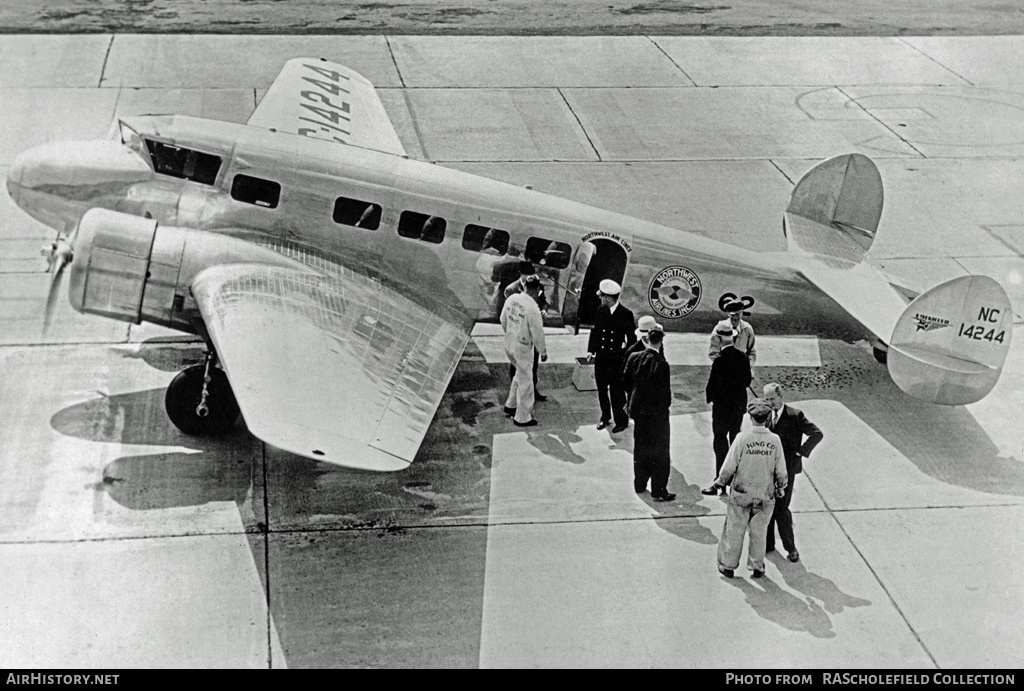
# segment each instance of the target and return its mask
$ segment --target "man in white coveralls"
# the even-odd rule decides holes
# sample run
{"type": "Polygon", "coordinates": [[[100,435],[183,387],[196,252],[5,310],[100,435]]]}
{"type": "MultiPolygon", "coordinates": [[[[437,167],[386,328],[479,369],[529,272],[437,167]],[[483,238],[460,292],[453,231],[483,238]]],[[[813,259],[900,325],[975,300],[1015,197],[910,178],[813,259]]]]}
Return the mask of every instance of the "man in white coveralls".
{"type": "Polygon", "coordinates": [[[500,316],[500,321],[505,334],[505,352],[516,368],[504,410],[505,414],[513,417],[514,424],[521,427],[534,426],[538,422],[531,416],[534,405],[534,389],[532,374],[534,348],[539,353],[541,362],[547,361],[545,337],[538,301],[543,289],[540,279],[534,275],[524,278],[524,292],[512,294],[506,301],[500,316]]]}

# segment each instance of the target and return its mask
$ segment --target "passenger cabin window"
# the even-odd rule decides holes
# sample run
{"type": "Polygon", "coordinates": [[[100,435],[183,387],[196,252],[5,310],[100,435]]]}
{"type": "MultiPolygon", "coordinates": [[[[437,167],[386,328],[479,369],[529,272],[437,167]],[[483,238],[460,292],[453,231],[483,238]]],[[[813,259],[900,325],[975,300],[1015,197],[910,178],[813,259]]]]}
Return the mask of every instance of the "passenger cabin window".
{"type": "Polygon", "coordinates": [[[400,217],[398,232],[400,236],[437,244],[441,243],[444,237],[446,228],[446,221],[438,216],[432,216],[410,211],[403,211],[400,217]]]}
{"type": "Polygon", "coordinates": [[[571,246],[566,243],[552,241],[541,238],[533,237],[527,241],[524,255],[525,261],[556,269],[563,269],[569,266],[571,252],[571,246]]]}
{"type": "Polygon", "coordinates": [[[232,199],[268,208],[275,208],[279,202],[281,187],[279,183],[238,173],[234,178],[231,190],[232,199]]]}
{"type": "Polygon", "coordinates": [[[156,173],[162,174],[210,185],[214,184],[222,162],[221,157],[214,155],[150,140],[145,140],[146,145],[156,173]]]}
{"type": "Polygon", "coordinates": [[[504,256],[508,250],[510,236],[506,231],[470,224],[466,226],[462,241],[462,245],[464,249],[472,251],[491,254],[495,256],[504,256]]]}
{"type": "Polygon", "coordinates": [[[383,209],[380,205],[364,201],[342,197],[338,197],[335,203],[333,214],[333,220],[339,224],[373,230],[378,229],[383,209]]]}

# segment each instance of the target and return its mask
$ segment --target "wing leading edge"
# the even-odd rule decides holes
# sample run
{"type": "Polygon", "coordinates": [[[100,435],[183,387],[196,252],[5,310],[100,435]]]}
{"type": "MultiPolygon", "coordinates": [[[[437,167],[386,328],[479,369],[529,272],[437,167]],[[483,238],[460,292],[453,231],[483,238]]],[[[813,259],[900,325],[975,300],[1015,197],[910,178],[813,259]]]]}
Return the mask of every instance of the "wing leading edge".
{"type": "Polygon", "coordinates": [[[265,442],[307,458],[369,470],[401,470],[411,463],[425,435],[469,337],[470,323],[440,306],[431,311],[362,274],[346,269],[337,277],[257,264],[218,265],[200,273],[191,288],[250,431],[265,442]]]}

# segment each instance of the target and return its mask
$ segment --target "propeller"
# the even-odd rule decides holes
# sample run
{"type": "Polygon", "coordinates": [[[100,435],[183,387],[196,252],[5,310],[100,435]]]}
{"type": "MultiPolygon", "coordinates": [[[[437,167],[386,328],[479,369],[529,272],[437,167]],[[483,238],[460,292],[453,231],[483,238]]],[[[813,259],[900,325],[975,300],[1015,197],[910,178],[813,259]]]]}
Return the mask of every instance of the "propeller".
{"type": "Polygon", "coordinates": [[[59,237],[53,242],[43,246],[41,250],[42,256],[46,257],[48,264],[48,272],[51,277],[45,306],[43,330],[43,334],[46,335],[52,322],[57,299],[62,284],[65,267],[73,261],[73,247],[74,237],[77,233],[77,227],[70,237],[59,237]]]}

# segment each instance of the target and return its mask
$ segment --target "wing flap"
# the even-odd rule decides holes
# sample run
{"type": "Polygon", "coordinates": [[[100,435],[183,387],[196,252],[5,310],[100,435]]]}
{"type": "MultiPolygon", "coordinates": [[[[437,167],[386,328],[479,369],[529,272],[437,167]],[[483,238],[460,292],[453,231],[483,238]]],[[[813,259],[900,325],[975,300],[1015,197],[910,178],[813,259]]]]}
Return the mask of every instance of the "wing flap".
{"type": "Polygon", "coordinates": [[[345,269],[335,277],[264,265],[238,264],[214,266],[198,275],[191,288],[250,431],[261,440],[302,456],[346,466],[376,470],[396,470],[406,467],[416,455],[469,337],[470,323],[442,307],[428,308],[357,272],[345,269]]]}
{"type": "Polygon", "coordinates": [[[295,58],[287,62],[247,121],[247,125],[297,134],[326,141],[352,145],[398,155],[406,153],[373,85],[362,75],[344,66],[315,58],[295,58]]]}

